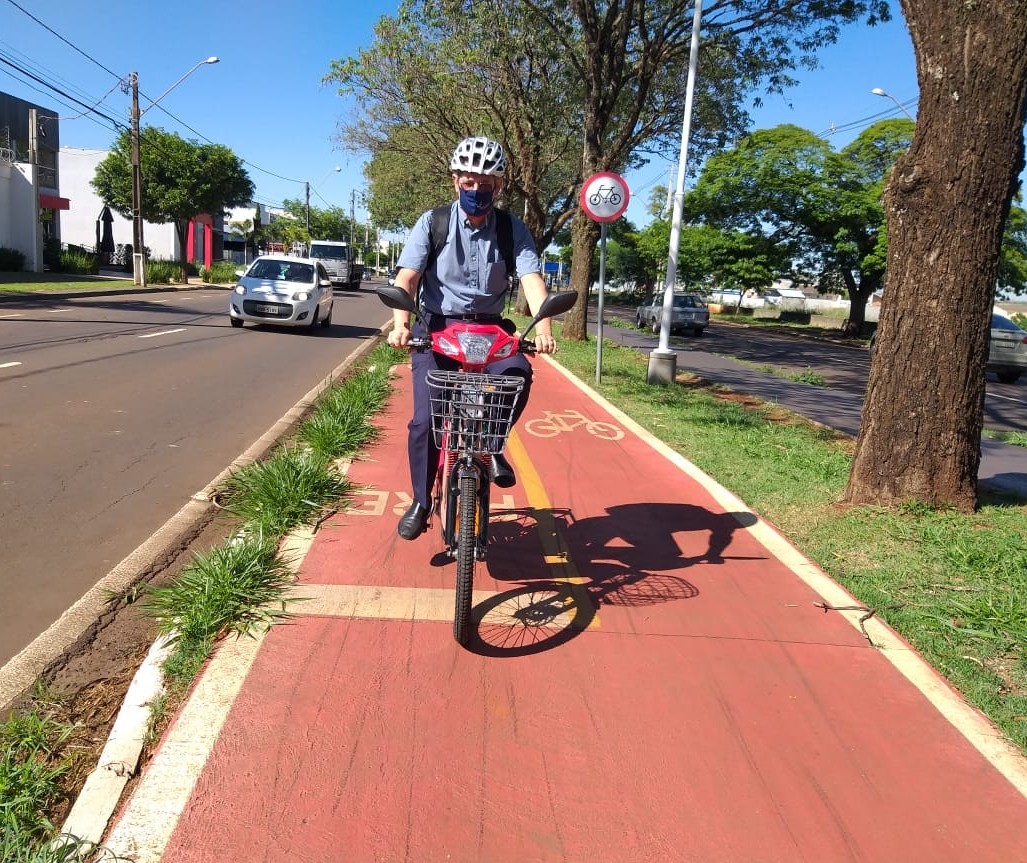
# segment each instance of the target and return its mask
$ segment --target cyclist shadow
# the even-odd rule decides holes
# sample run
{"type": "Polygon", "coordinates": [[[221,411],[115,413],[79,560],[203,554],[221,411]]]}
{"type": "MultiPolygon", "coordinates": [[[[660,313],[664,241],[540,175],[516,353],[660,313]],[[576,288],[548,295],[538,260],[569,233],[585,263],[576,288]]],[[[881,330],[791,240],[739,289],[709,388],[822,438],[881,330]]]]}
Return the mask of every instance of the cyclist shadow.
{"type": "Polygon", "coordinates": [[[570,510],[511,510],[493,525],[490,535],[490,547],[489,572],[498,582],[517,581],[519,586],[489,598],[474,608],[477,636],[468,646],[474,652],[493,657],[525,656],[562,645],[589,627],[601,605],[635,607],[695,598],[700,590],[685,578],[669,573],[697,565],[722,565],[728,559],[747,559],[725,554],[736,529],[756,522],[752,513],[715,513],[696,505],[676,503],[641,503],[611,506],[605,515],[575,520],[570,510]],[[697,555],[684,556],[674,536],[681,531],[707,532],[706,548],[697,555]]]}

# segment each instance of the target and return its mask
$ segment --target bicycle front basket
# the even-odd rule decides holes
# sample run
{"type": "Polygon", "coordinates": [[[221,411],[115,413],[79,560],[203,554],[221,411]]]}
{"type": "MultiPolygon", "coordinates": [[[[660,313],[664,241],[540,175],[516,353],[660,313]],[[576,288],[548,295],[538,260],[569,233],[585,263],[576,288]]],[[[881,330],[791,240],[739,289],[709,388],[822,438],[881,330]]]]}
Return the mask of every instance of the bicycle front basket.
{"type": "Polygon", "coordinates": [[[524,379],[515,375],[503,376],[450,371],[430,370],[427,375],[431,406],[432,430],[436,446],[443,446],[444,433],[448,430],[447,449],[483,453],[500,453],[504,448],[510,429],[517,397],[524,385],[524,379]]]}

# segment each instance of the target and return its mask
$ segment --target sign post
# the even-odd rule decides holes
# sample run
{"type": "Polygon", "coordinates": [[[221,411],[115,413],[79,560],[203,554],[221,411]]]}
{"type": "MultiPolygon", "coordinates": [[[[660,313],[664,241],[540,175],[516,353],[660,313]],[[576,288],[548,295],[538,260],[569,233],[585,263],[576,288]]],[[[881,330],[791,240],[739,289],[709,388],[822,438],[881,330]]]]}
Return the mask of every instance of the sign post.
{"type": "Polygon", "coordinates": [[[624,179],[616,173],[608,172],[598,172],[589,177],[582,186],[578,202],[587,216],[601,225],[600,244],[600,259],[597,328],[596,384],[601,383],[602,350],[603,342],[605,273],[607,224],[620,218],[626,210],[630,199],[630,191],[624,179]]]}

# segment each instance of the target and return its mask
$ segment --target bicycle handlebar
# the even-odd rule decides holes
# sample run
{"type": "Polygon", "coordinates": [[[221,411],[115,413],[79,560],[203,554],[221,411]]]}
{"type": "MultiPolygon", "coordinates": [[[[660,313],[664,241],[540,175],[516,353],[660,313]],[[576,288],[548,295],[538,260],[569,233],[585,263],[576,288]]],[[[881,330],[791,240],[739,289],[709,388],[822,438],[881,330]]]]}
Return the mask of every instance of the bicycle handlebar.
{"type": "MultiPolygon", "coordinates": [[[[421,352],[432,349],[432,340],[429,338],[421,338],[413,337],[407,343],[406,347],[411,350],[421,352]]],[[[520,339],[518,349],[522,353],[529,355],[536,355],[537,349],[533,341],[520,339]]]]}

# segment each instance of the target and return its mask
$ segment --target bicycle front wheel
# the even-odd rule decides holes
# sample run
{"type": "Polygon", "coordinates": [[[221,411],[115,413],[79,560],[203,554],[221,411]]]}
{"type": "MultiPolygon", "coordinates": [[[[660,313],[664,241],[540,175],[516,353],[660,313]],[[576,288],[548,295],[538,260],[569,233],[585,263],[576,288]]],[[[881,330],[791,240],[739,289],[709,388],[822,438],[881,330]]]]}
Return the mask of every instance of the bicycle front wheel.
{"type": "Polygon", "coordinates": [[[471,600],[476,553],[477,518],[477,495],[476,478],[472,473],[460,477],[459,481],[456,594],[454,620],[454,639],[461,644],[466,644],[471,634],[471,600]]]}

